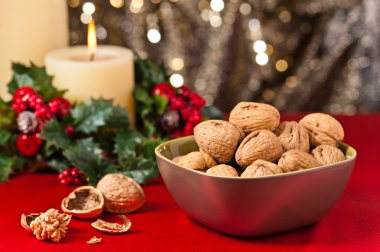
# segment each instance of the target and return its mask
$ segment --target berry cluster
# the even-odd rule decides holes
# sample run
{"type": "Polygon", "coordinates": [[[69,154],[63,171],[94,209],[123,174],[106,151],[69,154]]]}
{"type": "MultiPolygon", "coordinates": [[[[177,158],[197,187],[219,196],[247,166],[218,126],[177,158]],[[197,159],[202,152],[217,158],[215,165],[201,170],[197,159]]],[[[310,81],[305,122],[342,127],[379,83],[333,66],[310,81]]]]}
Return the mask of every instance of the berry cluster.
{"type": "Polygon", "coordinates": [[[37,155],[41,148],[43,142],[39,137],[40,132],[41,132],[46,121],[54,117],[54,116],[60,119],[69,114],[71,109],[71,104],[65,99],[61,97],[54,98],[46,104],[41,95],[36,92],[32,87],[25,86],[17,89],[13,96],[12,104],[11,106],[18,116],[17,119],[17,123],[19,128],[22,133],[17,137],[16,144],[19,153],[25,156],[30,157],[37,155]]]}
{"type": "Polygon", "coordinates": [[[58,178],[61,184],[66,186],[69,185],[79,185],[87,183],[86,177],[85,174],[76,167],[71,167],[73,168],[67,168],[61,172],[58,176],[58,178]]]}
{"type": "Polygon", "coordinates": [[[161,121],[161,125],[164,130],[170,133],[172,137],[177,137],[189,135],[193,134],[193,130],[196,125],[201,122],[203,118],[201,113],[201,109],[205,104],[205,100],[198,94],[193,92],[188,88],[184,86],[174,89],[170,84],[166,83],[158,83],[153,87],[152,92],[153,95],[160,95],[168,100],[168,109],[162,117],[161,121]]]}

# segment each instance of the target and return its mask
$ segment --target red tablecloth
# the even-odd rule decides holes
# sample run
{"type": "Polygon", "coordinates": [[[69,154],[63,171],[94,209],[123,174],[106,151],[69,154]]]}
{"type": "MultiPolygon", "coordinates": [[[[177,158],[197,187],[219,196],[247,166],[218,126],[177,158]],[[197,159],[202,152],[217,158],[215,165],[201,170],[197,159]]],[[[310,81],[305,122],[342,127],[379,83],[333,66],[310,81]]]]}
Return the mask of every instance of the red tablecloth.
{"type": "MultiPolygon", "coordinates": [[[[380,169],[379,165],[380,155],[380,115],[358,115],[356,116],[338,116],[337,118],[343,125],[346,133],[345,142],[355,147],[358,152],[357,162],[350,180],[344,194],[332,210],[316,225],[281,234],[261,238],[243,239],[229,236],[212,230],[193,221],[175,204],[161,180],[156,181],[144,187],[147,198],[146,204],[139,212],[128,215],[132,222],[132,228],[128,233],[121,235],[108,235],[100,233],[90,226],[90,221],[73,219],[70,224],[67,237],[59,244],[39,241],[20,226],[20,215],[24,213],[41,212],[53,207],[59,209],[62,198],[68,194],[73,188],[61,186],[58,182],[56,174],[23,174],[12,178],[9,182],[0,185],[0,215],[1,219],[0,238],[0,251],[83,251],[87,250],[100,251],[240,251],[245,250],[254,251],[380,251],[380,169]],[[95,235],[103,238],[103,243],[94,245],[87,245],[86,241],[95,235]]],[[[282,119],[291,120],[298,120],[300,115],[287,115],[282,119]]],[[[118,220],[115,216],[105,215],[110,220],[118,220]]]]}

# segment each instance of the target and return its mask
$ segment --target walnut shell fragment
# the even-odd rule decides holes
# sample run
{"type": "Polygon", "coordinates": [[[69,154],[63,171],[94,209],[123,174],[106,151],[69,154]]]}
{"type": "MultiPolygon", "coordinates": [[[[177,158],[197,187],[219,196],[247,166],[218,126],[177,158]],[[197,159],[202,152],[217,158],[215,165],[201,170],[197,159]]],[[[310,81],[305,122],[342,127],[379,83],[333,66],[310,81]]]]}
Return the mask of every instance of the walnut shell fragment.
{"type": "Polygon", "coordinates": [[[283,152],[280,140],[278,138],[274,133],[268,130],[259,130],[251,133],[242,141],[237,150],[235,156],[236,161],[241,167],[245,168],[252,164],[256,160],[260,159],[272,162],[277,160],[283,152]]]}
{"type": "Polygon", "coordinates": [[[119,234],[127,232],[130,228],[132,224],[131,222],[126,216],[122,215],[117,215],[123,220],[123,224],[107,222],[103,220],[99,219],[94,222],[91,223],[91,226],[98,230],[102,232],[114,234],[119,234]]]}
{"type": "Polygon", "coordinates": [[[342,151],[336,147],[329,145],[320,145],[318,146],[312,150],[312,154],[318,161],[321,165],[327,165],[337,163],[345,160],[346,159],[342,151]]]}
{"type": "Polygon", "coordinates": [[[341,142],[343,141],[344,137],[344,131],[342,126],[336,119],[331,116],[327,114],[321,113],[313,113],[307,115],[298,122],[307,129],[309,136],[310,143],[312,146],[316,146],[324,144],[333,146],[338,147],[341,142]]]}
{"type": "Polygon", "coordinates": [[[320,166],[319,162],[310,154],[297,149],[293,149],[284,153],[281,157],[278,162],[278,166],[285,172],[289,172],[294,171],[306,169],[320,166]]]}
{"type": "Polygon", "coordinates": [[[262,103],[248,102],[240,102],[233,108],[230,114],[229,122],[238,126],[247,134],[257,130],[261,130],[265,129],[270,131],[274,131],[278,126],[280,122],[280,115],[278,110],[274,107],[270,105],[262,103]]]}
{"type": "Polygon", "coordinates": [[[112,173],[106,175],[99,181],[97,185],[97,189],[102,192],[104,199],[104,210],[111,213],[124,214],[135,211],[139,209],[144,205],[145,201],[145,195],[143,190],[137,182],[131,178],[122,174],[112,173]]]}
{"type": "Polygon", "coordinates": [[[217,165],[217,163],[212,156],[202,151],[196,151],[186,154],[188,155],[183,156],[179,159],[177,163],[182,166],[189,169],[200,169],[209,168],[213,166],[217,165]]]}
{"type": "Polygon", "coordinates": [[[102,238],[100,237],[93,236],[93,237],[89,239],[86,243],[90,245],[95,244],[101,243],[102,242],[102,238]]]}
{"type": "Polygon", "coordinates": [[[217,176],[226,177],[238,177],[238,174],[235,168],[229,165],[221,164],[211,168],[206,171],[206,174],[217,176]]]}
{"type": "Polygon", "coordinates": [[[226,121],[220,120],[210,120],[199,123],[194,129],[194,133],[195,139],[200,149],[213,157],[217,162],[222,163],[226,163],[232,160],[236,149],[244,137],[244,132],[238,127],[226,121]]]}
{"type": "Polygon", "coordinates": [[[279,174],[283,173],[283,170],[277,165],[273,163],[263,160],[259,159],[259,160],[254,161],[251,165],[247,167],[241,175],[241,177],[247,178],[256,177],[270,176],[271,175],[279,174]]]}
{"type": "Polygon", "coordinates": [[[277,128],[275,132],[279,139],[281,143],[284,150],[285,151],[293,149],[299,149],[306,152],[309,152],[309,148],[310,148],[308,132],[303,126],[298,123],[294,121],[285,121],[280,123],[279,127],[277,128]]]}
{"type": "Polygon", "coordinates": [[[103,212],[104,200],[102,193],[94,187],[90,186],[81,186],[72,191],[67,197],[63,199],[61,203],[61,207],[64,212],[72,215],[76,217],[86,219],[90,218],[94,218],[98,216],[103,212]]]}

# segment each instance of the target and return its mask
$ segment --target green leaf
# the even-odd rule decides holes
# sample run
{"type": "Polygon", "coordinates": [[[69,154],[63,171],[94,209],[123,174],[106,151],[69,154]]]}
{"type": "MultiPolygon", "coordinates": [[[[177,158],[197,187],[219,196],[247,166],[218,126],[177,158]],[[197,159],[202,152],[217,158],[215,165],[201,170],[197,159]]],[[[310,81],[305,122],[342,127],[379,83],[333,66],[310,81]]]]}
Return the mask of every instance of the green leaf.
{"type": "Polygon", "coordinates": [[[143,144],[143,153],[144,157],[146,157],[154,160],[155,158],[155,153],[154,151],[156,147],[164,141],[165,140],[159,139],[146,139],[143,144]]]}
{"type": "Polygon", "coordinates": [[[0,129],[4,130],[6,129],[8,130],[17,129],[16,123],[15,122],[16,118],[16,114],[15,113],[11,107],[11,105],[0,98],[0,129]]]}
{"type": "Polygon", "coordinates": [[[135,62],[135,82],[140,86],[146,89],[151,90],[155,84],[159,83],[160,82],[165,82],[169,79],[168,78],[165,73],[164,70],[150,60],[148,59],[143,60],[143,59],[138,58],[135,62]]]}
{"type": "Polygon", "coordinates": [[[71,142],[70,138],[66,135],[65,130],[65,126],[61,123],[56,120],[57,119],[52,119],[47,122],[42,131],[40,137],[45,140],[47,145],[49,146],[53,146],[59,149],[64,149],[68,147],[71,143],[71,142]]]}
{"type": "Polygon", "coordinates": [[[119,162],[122,162],[129,159],[129,158],[134,157],[136,156],[136,152],[135,147],[143,143],[143,138],[141,134],[137,131],[133,130],[129,131],[121,131],[116,135],[115,142],[114,152],[118,155],[118,158],[119,162]]]}
{"type": "Polygon", "coordinates": [[[165,111],[166,108],[169,102],[168,99],[160,95],[155,95],[153,96],[156,108],[157,113],[160,115],[162,115],[165,111]]]}
{"type": "Polygon", "coordinates": [[[107,166],[105,158],[102,155],[102,151],[97,143],[91,138],[85,138],[87,139],[78,140],[76,145],[70,147],[65,150],[63,154],[72,164],[82,170],[86,175],[88,179],[90,184],[95,185],[105,174],[105,170],[107,166]]]}
{"type": "Polygon", "coordinates": [[[12,172],[12,165],[14,164],[15,160],[15,158],[14,157],[10,157],[3,154],[0,154],[0,182],[3,182],[8,180],[12,172]]]}
{"type": "Polygon", "coordinates": [[[99,99],[92,99],[85,103],[81,103],[76,105],[74,109],[71,110],[72,117],[74,118],[76,127],[76,131],[79,131],[88,134],[94,132],[96,132],[99,127],[106,125],[106,121],[111,118],[113,112],[112,101],[101,98],[99,99]]]}
{"type": "Polygon", "coordinates": [[[133,160],[134,162],[122,164],[121,167],[122,167],[120,173],[133,178],[135,180],[140,184],[143,184],[152,179],[158,177],[159,173],[156,162],[154,160],[150,159],[144,158],[140,156],[136,159],[133,160]]]}
{"type": "Polygon", "coordinates": [[[62,158],[58,159],[54,158],[48,161],[49,166],[56,170],[60,172],[67,168],[72,166],[70,162],[66,159],[62,158]]]}
{"type": "Polygon", "coordinates": [[[0,131],[0,146],[6,146],[11,138],[12,134],[10,132],[6,131],[0,131]]]}
{"type": "Polygon", "coordinates": [[[106,124],[108,127],[115,128],[125,129],[129,128],[130,123],[129,120],[129,115],[127,110],[121,107],[117,106],[113,107],[111,116],[110,117],[107,121],[106,124]]]}
{"type": "Polygon", "coordinates": [[[19,74],[22,74],[26,73],[29,69],[29,67],[26,67],[24,64],[18,63],[13,62],[12,65],[12,71],[19,74]]]}

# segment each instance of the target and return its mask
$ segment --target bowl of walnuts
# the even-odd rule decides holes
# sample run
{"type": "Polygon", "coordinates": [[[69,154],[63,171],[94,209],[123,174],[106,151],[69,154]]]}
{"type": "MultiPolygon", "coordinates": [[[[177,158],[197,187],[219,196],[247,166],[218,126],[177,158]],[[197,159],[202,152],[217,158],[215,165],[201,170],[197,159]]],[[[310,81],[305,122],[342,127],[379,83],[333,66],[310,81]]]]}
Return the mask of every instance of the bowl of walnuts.
{"type": "Polygon", "coordinates": [[[332,208],[343,192],[353,169],[356,157],[355,149],[343,143],[344,131],[340,123],[332,116],[322,113],[308,114],[299,121],[280,121],[280,115],[277,109],[267,104],[248,102],[241,102],[231,111],[229,120],[210,120],[202,122],[195,127],[193,136],[174,139],[159,145],[155,150],[158,166],[164,182],[175,201],[192,219],[216,230],[232,235],[244,237],[260,236],[282,232],[317,223],[332,208]]]}

